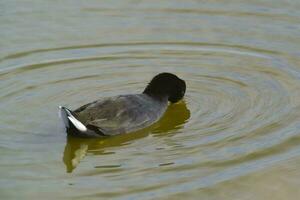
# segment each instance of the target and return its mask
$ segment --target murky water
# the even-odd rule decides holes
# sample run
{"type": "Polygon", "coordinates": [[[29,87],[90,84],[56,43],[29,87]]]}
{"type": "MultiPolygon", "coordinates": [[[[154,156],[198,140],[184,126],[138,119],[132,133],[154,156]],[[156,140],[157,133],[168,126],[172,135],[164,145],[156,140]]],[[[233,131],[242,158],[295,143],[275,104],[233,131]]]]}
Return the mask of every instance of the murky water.
{"type": "Polygon", "coordinates": [[[300,2],[295,0],[231,1],[106,1],[36,1],[32,0],[22,1],[11,0],[0,2],[0,164],[0,199],[198,199],[298,199],[300,195],[300,136],[300,2]],[[73,108],[102,97],[141,92],[152,77],[162,71],[173,72],[187,81],[187,93],[183,102],[170,106],[162,120],[145,130],[140,132],[108,138],[103,140],[67,138],[57,114],[57,105],[63,105],[73,108]]]}

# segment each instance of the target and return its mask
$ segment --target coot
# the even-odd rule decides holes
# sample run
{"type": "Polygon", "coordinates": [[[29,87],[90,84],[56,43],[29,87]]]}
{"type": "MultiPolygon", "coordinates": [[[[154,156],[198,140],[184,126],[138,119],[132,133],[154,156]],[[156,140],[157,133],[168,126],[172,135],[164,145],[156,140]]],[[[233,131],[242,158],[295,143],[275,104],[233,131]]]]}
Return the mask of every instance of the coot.
{"type": "Polygon", "coordinates": [[[175,103],[182,99],[186,90],[186,85],[184,81],[173,74],[164,72],[157,75],[152,79],[141,94],[134,94],[122,95],[101,99],[84,105],[73,111],[69,110],[68,108],[60,106],[60,115],[65,125],[68,134],[71,135],[81,137],[98,137],[109,136],[137,131],[151,125],[159,120],[165,112],[169,102],[171,103],[175,103]]]}

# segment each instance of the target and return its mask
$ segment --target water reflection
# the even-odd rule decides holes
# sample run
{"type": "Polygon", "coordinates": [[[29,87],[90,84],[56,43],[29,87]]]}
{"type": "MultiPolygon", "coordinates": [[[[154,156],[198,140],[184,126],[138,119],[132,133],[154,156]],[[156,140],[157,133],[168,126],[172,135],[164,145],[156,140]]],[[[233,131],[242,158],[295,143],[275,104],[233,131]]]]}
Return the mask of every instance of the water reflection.
{"type": "Polygon", "coordinates": [[[179,132],[176,130],[180,130],[188,120],[190,117],[190,111],[187,107],[185,101],[180,102],[175,104],[170,105],[167,110],[165,114],[160,121],[153,125],[147,128],[137,132],[116,136],[98,139],[86,139],[78,138],[67,136],[67,140],[63,156],[63,161],[66,167],[66,170],[69,174],[73,171],[88,152],[97,155],[110,154],[115,152],[109,152],[105,150],[109,147],[128,145],[131,141],[145,137],[150,134],[154,134],[156,136],[161,136],[174,134],[179,132]]]}

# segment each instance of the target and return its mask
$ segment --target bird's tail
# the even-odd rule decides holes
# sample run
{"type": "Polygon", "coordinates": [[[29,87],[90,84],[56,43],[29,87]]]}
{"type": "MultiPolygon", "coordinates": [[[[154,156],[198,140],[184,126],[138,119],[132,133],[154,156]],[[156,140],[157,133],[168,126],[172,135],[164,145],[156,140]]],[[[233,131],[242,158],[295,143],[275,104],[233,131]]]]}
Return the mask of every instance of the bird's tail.
{"type": "Polygon", "coordinates": [[[63,120],[64,124],[68,131],[69,130],[75,128],[76,130],[81,132],[85,132],[87,131],[87,127],[75,117],[70,110],[62,106],[59,106],[59,115],[62,120],[63,120]]]}

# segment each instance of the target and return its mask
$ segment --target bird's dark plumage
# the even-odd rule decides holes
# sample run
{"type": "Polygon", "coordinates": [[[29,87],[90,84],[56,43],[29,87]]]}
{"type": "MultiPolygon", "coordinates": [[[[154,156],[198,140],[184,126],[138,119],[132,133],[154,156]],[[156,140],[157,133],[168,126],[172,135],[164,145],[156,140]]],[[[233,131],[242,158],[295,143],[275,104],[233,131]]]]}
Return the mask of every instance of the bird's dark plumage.
{"type": "Polygon", "coordinates": [[[168,105],[168,101],[175,103],[183,98],[186,89],[186,85],[184,81],[180,79],[175,75],[170,73],[161,73],[154,77],[145,89],[143,93],[139,94],[120,95],[118,96],[101,99],[84,105],[73,111],[70,110],[64,107],[60,107],[60,114],[66,127],[68,134],[81,137],[100,137],[125,133],[136,131],[149,126],[159,120],[164,113],[168,105]]]}

